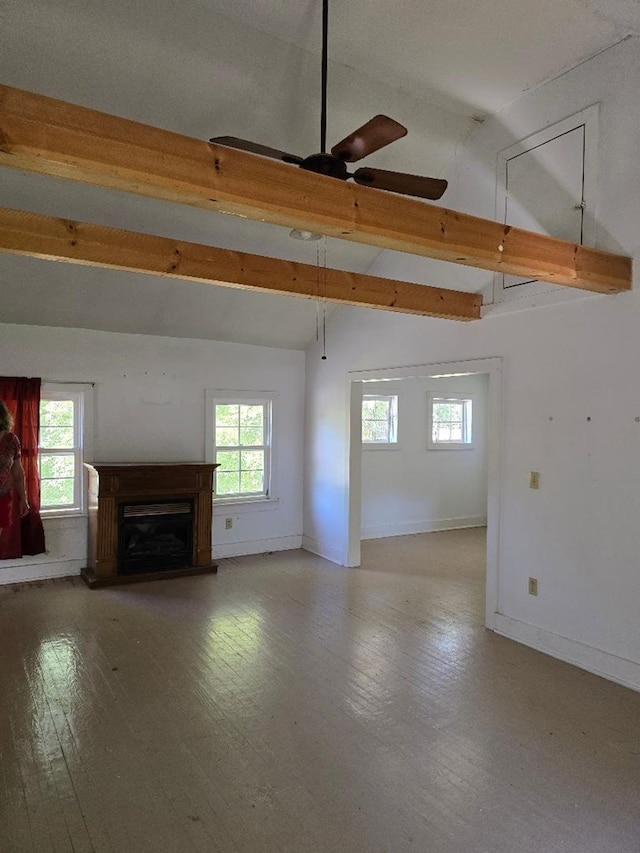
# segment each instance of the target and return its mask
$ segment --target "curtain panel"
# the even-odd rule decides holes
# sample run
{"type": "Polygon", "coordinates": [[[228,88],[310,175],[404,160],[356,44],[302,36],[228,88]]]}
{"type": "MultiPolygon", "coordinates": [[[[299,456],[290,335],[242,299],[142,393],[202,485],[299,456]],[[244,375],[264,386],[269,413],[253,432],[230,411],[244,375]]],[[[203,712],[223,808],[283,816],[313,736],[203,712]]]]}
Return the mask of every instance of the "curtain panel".
{"type": "Polygon", "coordinates": [[[13,500],[13,522],[10,528],[3,530],[0,540],[0,559],[8,559],[45,553],[44,531],[40,515],[40,485],[38,459],[39,413],[41,380],[37,378],[13,377],[0,377],[0,400],[4,401],[14,418],[13,432],[19,437],[22,448],[22,462],[25,473],[26,492],[30,510],[26,518],[20,519],[17,495],[14,489],[13,500]]]}

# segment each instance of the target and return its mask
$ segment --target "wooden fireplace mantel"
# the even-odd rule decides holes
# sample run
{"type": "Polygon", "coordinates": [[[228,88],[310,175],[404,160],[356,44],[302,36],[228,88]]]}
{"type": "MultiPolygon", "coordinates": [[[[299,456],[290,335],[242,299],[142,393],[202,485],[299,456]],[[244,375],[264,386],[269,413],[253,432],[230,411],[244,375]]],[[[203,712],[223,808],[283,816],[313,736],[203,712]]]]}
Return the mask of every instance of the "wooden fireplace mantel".
{"type": "Polygon", "coordinates": [[[213,473],[218,464],[194,462],[190,463],[94,463],[85,465],[88,471],[88,566],[80,572],[86,583],[93,587],[217,571],[217,565],[212,559],[212,517],[213,473]],[[120,504],[135,501],[156,501],[173,498],[192,499],[194,511],[192,563],[181,568],[135,575],[119,575],[118,570],[118,509],[120,504]]]}

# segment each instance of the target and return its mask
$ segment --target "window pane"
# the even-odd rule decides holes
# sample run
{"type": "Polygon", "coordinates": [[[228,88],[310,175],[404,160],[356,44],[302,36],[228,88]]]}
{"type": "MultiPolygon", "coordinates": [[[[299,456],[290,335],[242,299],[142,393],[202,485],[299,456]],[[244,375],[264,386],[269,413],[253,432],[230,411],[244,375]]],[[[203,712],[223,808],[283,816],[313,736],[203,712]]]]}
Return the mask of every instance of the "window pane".
{"type": "Polygon", "coordinates": [[[72,400],[42,400],[40,404],[40,421],[41,427],[56,426],[73,426],[74,405],[72,400]]]}
{"type": "Polygon", "coordinates": [[[363,421],[362,426],[362,440],[365,442],[370,442],[374,440],[374,434],[373,423],[370,421],[363,421]]]}
{"type": "Polygon", "coordinates": [[[44,479],[41,484],[41,504],[42,508],[54,506],[73,506],[74,502],[74,479],[44,479]]]}
{"type": "Polygon", "coordinates": [[[262,427],[263,423],[264,407],[261,403],[260,405],[241,405],[240,410],[240,421],[242,426],[251,426],[262,427]]]}
{"type": "Polygon", "coordinates": [[[263,431],[261,427],[244,427],[240,429],[240,445],[245,446],[249,446],[262,445],[264,442],[263,431]]]}
{"type": "Polygon", "coordinates": [[[264,479],[262,471],[243,471],[240,478],[241,486],[241,492],[246,493],[262,493],[264,490],[264,479]]]}
{"type": "Polygon", "coordinates": [[[262,471],[264,467],[264,451],[243,451],[241,454],[241,467],[242,471],[253,470],[258,470],[262,471]]]}
{"type": "Polygon", "coordinates": [[[74,432],[73,427],[40,427],[40,447],[45,448],[73,448],[74,444],[74,432]]]}
{"type": "Polygon", "coordinates": [[[216,433],[215,440],[217,446],[238,446],[239,440],[238,430],[236,428],[226,427],[216,427],[216,433]]]}
{"type": "Polygon", "coordinates": [[[223,451],[216,454],[216,462],[221,466],[218,472],[225,471],[239,471],[240,454],[239,451],[223,451]]]}
{"type": "Polygon", "coordinates": [[[386,422],[382,423],[378,422],[374,422],[372,426],[373,426],[373,440],[375,441],[384,442],[388,441],[388,425],[386,422]]]}
{"type": "Polygon", "coordinates": [[[240,478],[238,472],[223,472],[218,469],[216,479],[216,493],[219,495],[238,494],[240,490],[239,485],[240,478]]]}
{"type": "Polygon", "coordinates": [[[40,460],[40,475],[42,479],[50,479],[73,478],[75,474],[75,460],[73,455],[62,455],[48,456],[41,453],[40,460]]]}
{"type": "Polygon", "coordinates": [[[228,426],[239,425],[240,406],[237,404],[216,404],[216,426],[228,426]]]}

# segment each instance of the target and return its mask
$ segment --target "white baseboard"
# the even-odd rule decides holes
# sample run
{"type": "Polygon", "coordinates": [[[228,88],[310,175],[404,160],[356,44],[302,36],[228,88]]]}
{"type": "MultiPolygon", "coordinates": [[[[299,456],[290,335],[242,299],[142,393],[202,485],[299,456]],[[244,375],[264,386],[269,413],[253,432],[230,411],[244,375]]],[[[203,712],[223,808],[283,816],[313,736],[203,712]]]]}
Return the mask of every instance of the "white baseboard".
{"type": "Polygon", "coordinates": [[[494,627],[494,632],[597,675],[640,692],[640,663],[626,659],[518,620],[496,613],[494,627]]]}
{"type": "Polygon", "coordinates": [[[397,522],[386,524],[366,526],[362,527],[361,536],[363,540],[450,530],[486,526],[487,522],[486,515],[476,517],[466,517],[405,522],[397,522]]]}
{"type": "Polygon", "coordinates": [[[47,562],[29,563],[25,561],[30,558],[24,558],[25,562],[17,560],[10,565],[0,567],[0,585],[16,583],[23,583],[47,579],[79,575],[81,569],[87,565],[86,559],[66,560],[58,560],[47,562]]]}
{"type": "Polygon", "coordinates": [[[344,553],[332,543],[322,542],[307,536],[303,534],[302,541],[302,548],[310,552],[339,565],[343,566],[347,565],[344,553]]]}
{"type": "Polygon", "coordinates": [[[296,549],[302,547],[302,535],[292,535],[294,536],[279,537],[261,540],[252,540],[239,542],[214,545],[212,549],[212,555],[214,559],[222,559],[228,557],[233,557],[296,549]]]}

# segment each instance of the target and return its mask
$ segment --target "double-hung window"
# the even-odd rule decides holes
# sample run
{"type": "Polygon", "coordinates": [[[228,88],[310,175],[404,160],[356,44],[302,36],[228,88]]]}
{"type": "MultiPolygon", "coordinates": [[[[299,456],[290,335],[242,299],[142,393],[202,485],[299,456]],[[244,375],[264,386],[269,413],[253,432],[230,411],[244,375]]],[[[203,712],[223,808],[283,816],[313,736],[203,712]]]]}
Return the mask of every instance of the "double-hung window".
{"type": "Polygon", "coordinates": [[[428,398],[428,449],[461,449],[473,447],[473,395],[455,396],[445,396],[429,393],[428,398]]]}
{"type": "Polygon", "coordinates": [[[91,386],[65,386],[46,382],[41,388],[39,447],[38,451],[41,486],[41,511],[45,514],[63,514],[83,511],[85,503],[84,494],[84,470],[83,465],[85,446],[86,396],[90,391],[91,386]]]}
{"type": "Polygon", "coordinates": [[[398,395],[364,394],[362,401],[362,442],[364,446],[383,446],[397,445],[398,395]]]}
{"type": "Polygon", "coordinates": [[[273,395],[239,393],[222,396],[215,392],[208,392],[208,414],[211,421],[208,456],[219,465],[215,474],[215,497],[220,500],[233,501],[266,499],[270,497],[271,479],[273,395]]]}

